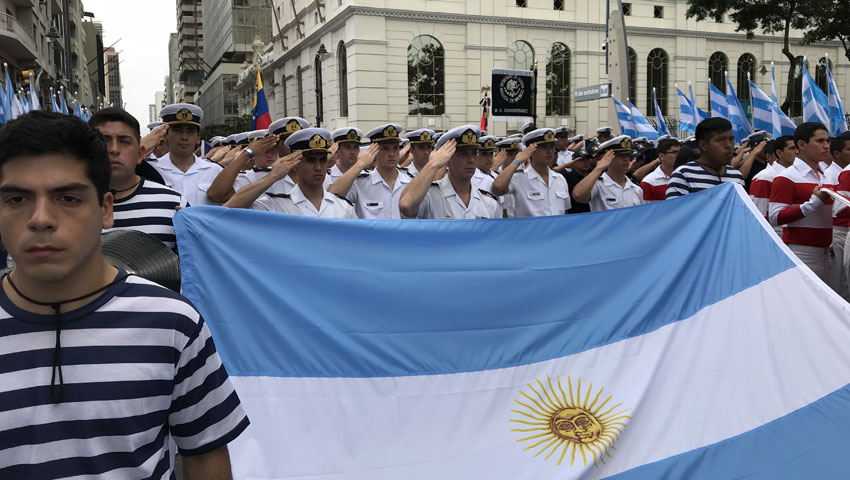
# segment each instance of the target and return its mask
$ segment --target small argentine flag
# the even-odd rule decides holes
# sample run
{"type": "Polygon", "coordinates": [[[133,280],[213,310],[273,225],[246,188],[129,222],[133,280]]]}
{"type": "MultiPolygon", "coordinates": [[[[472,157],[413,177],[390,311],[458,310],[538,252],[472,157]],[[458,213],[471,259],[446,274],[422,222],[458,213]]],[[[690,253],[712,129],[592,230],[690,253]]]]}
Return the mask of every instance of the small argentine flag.
{"type": "Polygon", "coordinates": [[[679,199],[605,212],[550,217],[491,220],[334,220],[201,206],[181,210],[175,217],[185,292],[206,318],[223,361],[252,423],[229,447],[236,479],[382,480],[483,479],[760,479],[845,478],[850,468],[850,307],[791,254],[738,186],[725,184],[679,199]]]}

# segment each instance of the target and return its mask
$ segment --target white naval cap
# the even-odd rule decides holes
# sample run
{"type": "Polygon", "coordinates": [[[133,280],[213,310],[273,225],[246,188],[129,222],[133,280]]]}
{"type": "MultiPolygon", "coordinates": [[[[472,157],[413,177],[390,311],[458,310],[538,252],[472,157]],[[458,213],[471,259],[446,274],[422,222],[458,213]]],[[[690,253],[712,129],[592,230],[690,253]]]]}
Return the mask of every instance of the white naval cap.
{"type": "Polygon", "coordinates": [[[577,135],[568,139],[569,142],[572,143],[579,141],[583,141],[586,137],[584,136],[586,135],[581,134],[577,135]]]}
{"type": "Polygon", "coordinates": [[[310,152],[314,151],[321,152],[328,152],[331,144],[331,133],[325,129],[319,128],[306,128],[295,132],[289,135],[284,142],[286,146],[293,152],[310,152]]]}
{"type": "Polygon", "coordinates": [[[356,128],[352,127],[346,127],[335,130],[331,135],[333,142],[339,143],[348,142],[356,143],[360,144],[362,140],[363,135],[362,131],[356,128]]]}
{"type": "Polygon", "coordinates": [[[606,132],[607,131],[610,135],[613,131],[613,128],[609,126],[604,126],[602,127],[597,129],[596,132],[597,134],[601,134],[606,132]]]}
{"type": "Polygon", "coordinates": [[[556,139],[554,130],[550,128],[539,128],[528,133],[522,138],[523,145],[530,146],[534,144],[551,143],[555,143],[556,139]]]}
{"type": "Polygon", "coordinates": [[[439,148],[447,142],[453,139],[456,139],[456,148],[461,149],[473,148],[478,149],[480,146],[478,141],[481,133],[480,128],[474,125],[466,125],[453,128],[441,135],[434,147],[439,148]]]}
{"type": "Polygon", "coordinates": [[[310,127],[310,125],[308,121],[300,117],[286,117],[271,123],[268,129],[269,133],[279,135],[282,140],[295,132],[310,127]]]}
{"type": "Polygon", "coordinates": [[[563,126],[556,129],[555,130],[556,137],[567,137],[572,131],[572,129],[566,126],[563,126]]]}
{"type": "Polygon", "coordinates": [[[267,129],[259,129],[261,130],[256,130],[249,132],[247,132],[247,137],[248,141],[260,138],[268,137],[269,133],[267,129]]]}
{"type": "Polygon", "coordinates": [[[401,140],[400,134],[404,130],[402,126],[398,124],[393,124],[391,123],[378,126],[369,131],[365,136],[369,139],[371,143],[375,143],[387,141],[396,141],[400,142],[401,140]]]}
{"type": "Polygon", "coordinates": [[[435,131],[427,128],[420,129],[415,130],[406,134],[405,137],[411,144],[435,144],[435,131]]]}
{"type": "Polygon", "coordinates": [[[198,126],[203,118],[203,110],[199,107],[193,104],[185,103],[169,104],[161,109],[160,114],[163,122],[170,125],[181,124],[186,124],[198,126]]]}
{"type": "Polygon", "coordinates": [[[597,153],[604,152],[608,150],[614,151],[616,153],[631,153],[631,140],[629,136],[625,135],[620,135],[599,145],[596,151],[597,153]]]}
{"type": "Polygon", "coordinates": [[[499,137],[489,135],[485,135],[480,137],[478,142],[480,146],[480,151],[495,151],[497,148],[497,142],[500,141],[499,137]]]}
{"type": "Polygon", "coordinates": [[[149,123],[147,126],[148,129],[152,131],[153,130],[157,128],[163,124],[163,122],[159,121],[154,121],[156,122],[149,123]]]}
{"type": "Polygon", "coordinates": [[[524,135],[536,129],[536,126],[534,122],[527,122],[521,126],[520,128],[520,132],[523,136],[524,135]]]}
{"type": "Polygon", "coordinates": [[[237,144],[247,144],[248,142],[248,132],[239,132],[241,133],[234,134],[233,139],[237,144]]]}

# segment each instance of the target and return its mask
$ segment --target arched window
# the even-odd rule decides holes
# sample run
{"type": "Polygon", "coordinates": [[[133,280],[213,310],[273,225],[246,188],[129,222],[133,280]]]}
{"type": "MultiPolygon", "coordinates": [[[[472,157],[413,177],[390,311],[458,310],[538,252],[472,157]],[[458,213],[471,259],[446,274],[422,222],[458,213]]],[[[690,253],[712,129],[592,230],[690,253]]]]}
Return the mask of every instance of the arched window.
{"type": "Polygon", "coordinates": [[[562,43],[554,43],[551,48],[549,57],[546,66],[546,115],[568,115],[570,112],[570,51],[568,47],[562,43]]]}
{"type": "Polygon", "coordinates": [[[714,52],[709,58],[708,65],[710,81],[717,88],[722,92],[726,94],[726,88],[725,73],[728,69],[728,57],[722,52],[714,52]]]}
{"type": "Polygon", "coordinates": [[[442,115],[445,110],[444,63],[444,49],[438,40],[428,35],[424,35],[413,38],[408,48],[408,92],[409,114],[442,115]]]}
{"type": "Polygon", "coordinates": [[[524,41],[516,41],[511,44],[508,53],[508,69],[527,70],[532,70],[534,62],[534,51],[530,44],[524,41]]]}
{"type": "Polygon", "coordinates": [[[346,49],[343,42],[339,41],[337,56],[338,62],[338,75],[340,115],[341,117],[345,117],[349,116],[348,107],[347,67],[347,56],[346,49]]]}
{"type": "Polygon", "coordinates": [[[637,89],[637,55],[634,49],[628,46],[628,56],[629,78],[629,85],[628,92],[629,98],[632,103],[637,103],[637,97],[636,99],[637,89]]]}
{"type": "Polygon", "coordinates": [[[803,112],[802,99],[802,77],[803,69],[808,67],[803,64],[804,59],[801,55],[795,58],[794,73],[794,85],[790,101],[790,108],[788,114],[792,117],[797,117],[802,116],[803,112]]]}
{"type": "Polygon", "coordinates": [[[303,89],[302,74],[302,70],[299,65],[296,69],[296,80],[297,96],[298,112],[298,116],[302,118],[304,117],[303,98],[303,89]]]}
{"type": "Polygon", "coordinates": [[[653,88],[656,90],[657,101],[662,112],[666,117],[667,113],[667,95],[668,73],[669,58],[667,53],[662,49],[658,48],[651,50],[647,58],[647,104],[646,115],[654,115],[653,88]]]}
{"type": "Polygon", "coordinates": [[[833,72],[833,63],[825,57],[821,57],[816,68],[815,77],[816,84],[819,86],[824,93],[828,93],[828,79],[826,67],[826,62],[829,61],[829,70],[833,72]]]}
{"type": "MultiPolygon", "coordinates": [[[[756,60],[754,56],[748,53],[745,53],[739,57],[737,64],[737,96],[740,101],[748,104],[750,101],[750,90],[749,79],[754,77],[756,65],[756,60]]],[[[748,109],[745,104],[745,109],[748,109]]]]}

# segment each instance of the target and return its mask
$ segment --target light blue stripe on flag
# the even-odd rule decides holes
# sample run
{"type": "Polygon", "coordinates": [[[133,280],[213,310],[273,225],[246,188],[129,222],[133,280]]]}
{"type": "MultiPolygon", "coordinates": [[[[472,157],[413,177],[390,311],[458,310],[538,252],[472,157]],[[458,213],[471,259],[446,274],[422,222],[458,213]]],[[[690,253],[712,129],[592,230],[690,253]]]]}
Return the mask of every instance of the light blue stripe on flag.
{"type": "Polygon", "coordinates": [[[828,114],[831,124],[831,132],[834,137],[848,131],[848,126],[843,104],[836,84],[829,66],[829,62],[827,60],[826,65],[828,81],[828,114]]]}
{"type": "Polygon", "coordinates": [[[729,112],[726,95],[722,92],[712,83],[710,83],[710,103],[711,117],[715,117],[728,118],[729,112]]]}
{"type": "Polygon", "coordinates": [[[770,98],[751,80],[750,85],[752,96],[753,127],[757,130],[773,133],[775,129],[773,121],[773,104],[770,98]]]}
{"type": "Polygon", "coordinates": [[[727,100],[729,119],[732,124],[734,137],[739,144],[744,141],[746,137],[753,133],[753,129],[729,79],[727,75],[726,79],[727,87],[727,100]]]}
{"type": "Polygon", "coordinates": [[[627,135],[632,138],[634,138],[638,136],[630,109],[625,105],[612,97],[615,107],[622,135],[627,135]]]}
{"type": "Polygon", "coordinates": [[[642,113],[629,101],[630,112],[631,111],[637,133],[637,136],[645,137],[649,140],[656,140],[659,136],[656,129],[642,113]]]}
{"type": "Polygon", "coordinates": [[[699,253],[722,246],[734,238],[763,239],[769,234],[755,220],[738,215],[733,188],[724,186],[675,203],[659,202],[639,208],[621,209],[612,214],[442,223],[427,221],[337,221],[213,207],[192,207],[175,216],[185,293],[206,316],[231,374],[309,377],[375,377],[476,371],[537,362],[567,355],[654,330],[760,282],[792,266],[779,248],[765,248],[755,240],[725,249],[721,257],[699,253]],[[512,299],[528,298],[539,286],[560,283],[571,284],[571,303],[549,302],[528,315],[529,304],[512,299]],[[256,238],[277,238],[274,248],[232,249],[231,245],[256,245],[256,238]],[[534,237],[534,249],[523,248],[504,256],[503,247],[534,237]],[[491,293],[511,284],[511,298],[497,303],[491,293]],[[631,273],[629,280],[613,289],[599,287],[621,276],[624,270],[631,273]],[[643,242],[633,238],[639,226],[653,224],[653,231],[643,242]],[[269,312],[286,321],[263,329],[269,312]],[[406,248],[380,248],[381,255],[366,254],[377,245],[402,245],[406,248]],[[260,267],[266,276],[261,283],[253,279],[260,267]],[[215,278],[217,294],[208,292],[210,278],[215,278]],[[481,355],[498,344],[499,355],[481,355]],[[350,289],[353,279],[363,283],[357,292],[350,289]],[[580,256],[558,255],[564,250],[582,252],[580,256]],[[653,248],[658,238],[664,238],[665,249],[653,248]],[[719,266],[724,265],[752,265],[744,270],[719,266]],[[685,284],[692,296],[676,295],[685,284]],[[457,330],[456,318],[465,318],[463,330],[457,330]],[[258,345],[250,351],[242,351],[239,345],[258,345]]]}
{"type": "Polygon", "coordinates": [[[826,96],[811,76],[808,70],[808,62],[804,60],[802,70],[803,74],[802,83],[803,117],[803,122],[817,122],[821,123],[829,129],[830,127],[830,120],[827,113],[828,107],[828,101],[826,96]]]}
{"type": "Polygon", "coordinates": [[[656,130],[659,137],[665,135],[670,135],[669,129],[666,124],[666,121],[658,103],[656,96],[656,92],[653,88],[653,97],[654,111],[657,125],[656,130]]]}
{"type": "Polygon", "coordinates": [[[679,129],[686,132],[694,133],[696,124],[698,123],[695,118],[694,106],[685,94],[677,88],[677,96],[680,108],[679,129]]]}

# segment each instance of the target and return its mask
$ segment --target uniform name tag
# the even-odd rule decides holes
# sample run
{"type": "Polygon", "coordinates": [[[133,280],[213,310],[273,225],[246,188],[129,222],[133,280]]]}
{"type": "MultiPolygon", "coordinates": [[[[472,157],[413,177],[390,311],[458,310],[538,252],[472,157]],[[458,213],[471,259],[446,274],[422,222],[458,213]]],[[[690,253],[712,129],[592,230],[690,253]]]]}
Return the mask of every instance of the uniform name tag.
{"type": "Polygon", "coordinates": [[[529,197],[534,197],[541,196],[542,194],[542,192],[530,192],[529,195],[529,197]]]}

